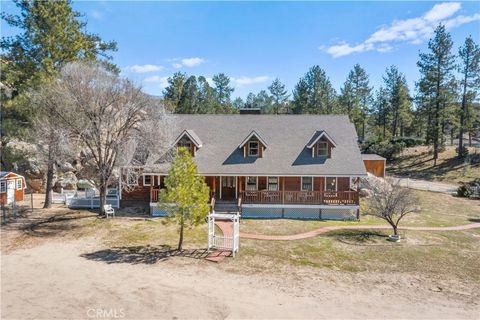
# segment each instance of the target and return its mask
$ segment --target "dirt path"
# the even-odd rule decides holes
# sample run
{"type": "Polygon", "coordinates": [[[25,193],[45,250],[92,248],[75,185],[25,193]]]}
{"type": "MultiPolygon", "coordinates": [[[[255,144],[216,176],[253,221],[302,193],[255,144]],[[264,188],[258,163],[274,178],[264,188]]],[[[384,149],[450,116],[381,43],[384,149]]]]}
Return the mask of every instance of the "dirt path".
{"type": "MultiPolygon", "coordinates": [[[[328,226],[302,233],[291,235],[265,235],[240,232],[240,237],[245,239],[268,240],[286,241],[293,240],[297,240],[315,237],[321,234],[337,230],[343,230],[348,229],[348,230],[371,229],[391,229],[391,227],[386,225],[361,225],[357,226],[328,226]]],[[[457,231],[480,228],[480,223],[473,223],[471,224],[446,227],[399,227],[400,230],[431,231],[457,231]]],[[[231,233],[231,231],[226,231],[231,229],[224,221],[220,224],[216,223],[223,232],[231,233]]]]}
{"type": "Polygon", "coordinates": [[[392,177],[393,182],[399,184],[400,186],[418,190],[429,191],[444,193],[449,194],[456,193],[458,186],[456,185],[439,182],[425,180],[417,179],[406,178],[396,177],[392,177]]]}
{"type": "Polygon", "coordinates": [[[443,279],[439,282],[426,279],[421,275],[365,273],[345,273],[315,268],[301,267],[284,270],[270,270],[263,272],[252,272],[236,266],[234,258],[222,264],[213,264],[202,260],[177,257],[154,263],[133,263],[115,256],[98,254],[102,249],[93,237],[74,241],[52,241],[33,248],[15,250],[7,254],[2,253],[1,266],[1,319],[87,319],[110,318],[139,319],[206,318],[210,319],[241,318],[287,318],[362,319],[366,318],[387,319],[401,318],[416,319],[473,319],[480,314],[478,291],[471,283],[451,283],[443,279]]]}

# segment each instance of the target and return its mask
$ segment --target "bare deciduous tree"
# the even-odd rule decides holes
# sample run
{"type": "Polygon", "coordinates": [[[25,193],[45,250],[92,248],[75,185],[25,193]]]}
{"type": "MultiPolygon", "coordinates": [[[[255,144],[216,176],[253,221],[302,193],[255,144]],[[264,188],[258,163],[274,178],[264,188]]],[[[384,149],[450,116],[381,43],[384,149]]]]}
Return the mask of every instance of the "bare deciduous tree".
{"type": "Polygon", "coordinates": [[[168,116],[156,100],[144,93],[129,80],[121,78],[117,75],[107,70],[102,65],[73,63],[67,65],[62,69],[59,79],[46,89],[56,100],[52,118],[68,130],[70,136],[75,137],[82,149],[85,157],[95,164],[93,178],[100,191],[100,209],[103,214],[106,201],[107,187],[112,182],[114,170],[117,166],[129,163],[134,159],[136,153],[145,145],[143,158],[147,159],[154,155],[163,153],[166,142],[170,137],[164,137],[166,132],[170,132],[168,116]]]}
{"type": "Polygon", "coordinates": [[[35,154],[40,163],[46,167],[47,171],[47,178],[45,190],[45,195],[44,208],[49,208],[51,205],[54,176],[56,169],[56,165],[75,154],[75,146],[79,146],[74,141],[74,137],[69,136],[68,130],[57,121],[55,117],[57,106],[62,103],[49,85],[40,90],[31,93],[31,106],[37,109],[36,115],[33,122],[32,140],[35,141],[36,149],[35,154]]]}
{"type": "Polygon", "coordinates": [[[369,200],[369,206],[366,214],[380,218],[388,222],[392,227],[395,236],[398,236],[398,226],[400,222],[407,214],[419,211],[416,198],[410,189],[401,187],[397,184],[393,184],[386,180],[380,179],[368,179],[366,184],[368,189],[372,190],[372,196],[369,200]]]}

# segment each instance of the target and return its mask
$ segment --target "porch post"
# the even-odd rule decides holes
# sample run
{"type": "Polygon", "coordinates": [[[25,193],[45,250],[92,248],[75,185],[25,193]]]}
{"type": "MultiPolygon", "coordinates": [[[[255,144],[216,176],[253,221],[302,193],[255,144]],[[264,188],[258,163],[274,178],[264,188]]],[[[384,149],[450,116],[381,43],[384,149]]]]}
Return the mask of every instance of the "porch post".
{"type": "Polygon", "coordinates": [[[213,190],[212,194],[213,194],[215,198],[216,194],[216,176],[213,176],[213,190]]]}
{"type": "Polygon", "coordinates": [[[222,176],[220,176],[220,188],[219,195],[219,199],[222,199],[222,176]]]}
{"type": "Polygon", "coordinates": [[[286,203],[285,202],[285,177],[281,177],[282,181],[282,204],[286,203]]]}
{"type": "Polygon", "coordinates": [[[235,176],[235,198],[238,199],[238,185],[237,176],[235,176]]]}

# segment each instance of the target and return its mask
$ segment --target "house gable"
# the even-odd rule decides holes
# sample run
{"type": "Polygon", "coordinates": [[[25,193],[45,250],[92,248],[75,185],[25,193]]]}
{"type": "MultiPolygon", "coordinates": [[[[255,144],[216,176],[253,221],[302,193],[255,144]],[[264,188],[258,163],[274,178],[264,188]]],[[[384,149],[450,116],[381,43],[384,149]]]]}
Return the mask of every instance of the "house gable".
{"type": "Polygon", "coordinates": [[[245,157],[251,157],[262,158],[267,145],[264,139],[262,139],[260,135],[256,132],[253,130],[242,142],[238,147],[239,149],[243,149],[244,158],[245,157]]]}

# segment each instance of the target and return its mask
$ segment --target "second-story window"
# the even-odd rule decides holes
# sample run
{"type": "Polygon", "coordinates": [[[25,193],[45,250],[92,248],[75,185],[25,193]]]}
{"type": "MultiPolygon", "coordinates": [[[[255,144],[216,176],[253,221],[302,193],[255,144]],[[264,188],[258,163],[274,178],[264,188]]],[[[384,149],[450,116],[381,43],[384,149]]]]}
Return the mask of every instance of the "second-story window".
{"type": "Polygon", "coordinates": [[[249,151],[248,155],[253,157],[257,157],[259,154],[259,145],[258,141],[250,141],[249,144],[249,151]]]}
{"type": "Polygon", "coordinates": [[[318,142],[318,148],[317,155],[320,156],[328,156],[328,146],[327,142],[318,142]]]}

